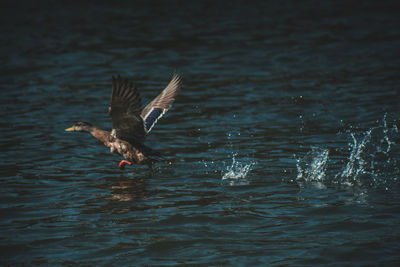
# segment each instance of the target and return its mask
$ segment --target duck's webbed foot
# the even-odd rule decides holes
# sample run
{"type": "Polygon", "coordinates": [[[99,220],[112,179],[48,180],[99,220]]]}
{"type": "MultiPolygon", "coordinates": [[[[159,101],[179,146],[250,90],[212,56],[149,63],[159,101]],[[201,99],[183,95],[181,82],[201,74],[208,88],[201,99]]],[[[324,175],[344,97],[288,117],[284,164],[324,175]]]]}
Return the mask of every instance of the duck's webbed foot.
{"type": "Polygon", "coordinates": [[[126,160],[122,160],[118,165],[119,169],[124,170],[125,168],[125,164],[132,165],[132,162],[130,162],[126,160]]]}

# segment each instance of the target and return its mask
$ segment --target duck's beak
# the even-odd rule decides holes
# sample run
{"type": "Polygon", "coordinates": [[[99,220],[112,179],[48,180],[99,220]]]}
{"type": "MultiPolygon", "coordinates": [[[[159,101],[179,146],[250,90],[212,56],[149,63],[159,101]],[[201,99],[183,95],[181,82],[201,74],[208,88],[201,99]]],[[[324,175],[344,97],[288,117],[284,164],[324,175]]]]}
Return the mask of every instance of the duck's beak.
{"type": "Polygon", "coordinates": [[[75,126],[73,126],[64,130],[67,131],[69,132],[70,131],[75,131],[75,126]]]}

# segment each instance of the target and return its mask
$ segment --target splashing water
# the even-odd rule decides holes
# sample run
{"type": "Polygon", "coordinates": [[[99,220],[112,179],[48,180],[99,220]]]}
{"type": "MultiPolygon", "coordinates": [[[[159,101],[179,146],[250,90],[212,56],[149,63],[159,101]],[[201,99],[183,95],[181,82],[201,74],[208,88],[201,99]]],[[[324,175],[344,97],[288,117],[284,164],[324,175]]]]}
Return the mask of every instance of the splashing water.
{"type": "Polygon", "coordinates": [[[296,180],[301,184],[302,182],[311,183],[318,187],[324,188],[325,187],[323,183],[326,175],[326,170],[328,158],[329,150],[324,148],[312,147],[312,151],[308,152],[305,157],[301,159],[297,159],[297,163],[296,163],[298,174],[296,180]]]}
{"type": "Polygon", "coordinates": [[[224,154],[226,150],[230,150],[230,155],[232,162],[228,163],[224,161],[206,161],[202,160],[200,163],[206,168],[205,174],[216,173],[221,173],[222,177],[222,181],[227,183],[230,185],[245,185],[249,184],[247,177],[248,174],[256,163],[257,162],[252,162],[248,163],[248,159],[245,163],[240,162],[236,159],[239,154],[234,151],[238,149],[234,147],[234,142],[235,138],[241,135],[240,132],[228,131],[227,134],[227,147],[224,148],[224,154]]]}
{"type": "Polygon", "coordinates": [[[350,133],[353,142],[349,144],[351,150],[348,162],[342,172],[336,175],[336,179],[341,180],[341,184],[349,186],[350,185],[362,185],[377,186],[385,184],[387,185],[385,189],[389,189],[388,185],[397,181],[400,171],[398,164],[398,157],[400,153],[399,147],[394,140],[399,137],[398,134],[398,130],[395,124],[390,128],[388,125],[385,114],[382,126],[374,127],[366,131],[358,137],[354,133],[350,133]]]}
{"type": "Polygon", "coordinates": [[[230,181],[230,185],[245,185],[249,183],[247,179],[246,180],[247,175],[251,169],[251,167],[256,164],[255,163],[243,164],[235,160],[237,159],[234,157],[238,155],[234,154],[232,158],[232,164],[226,168],[226,172],[224,174],[223,172],[222,180],[228,180],[230,181]]]}
{"type": "Polygon", "coordinates": [[[360,175],[365,173],[365,167],[367,162],[361,157],[366,148],[366,144],[370,143],[372,128],[365,133],[360,143],[355,137],[354,133],[350,133],[354,143],[349,145],[352,147],[348,162],[342,173],[335,176],[341,178],[343,184],[350,185],[354,184],[358,182],[358,178],[360,175]]]}
{"type": "Polygon", "coordinates": [[[383,124],[379,126],[373,127],[362,133],[358,133],[350,132],[351,141],[348,146],[350,154],[345,163],[344,168],[330,179],[326,178],[326,173],[328,166],[329,153],[328,149],[315,147],[302,158],[298,158],[296,164],[298,173],[296,179],[300,186],[306,183],[312,184],[323,187],[329,182],[337,185],[364,187],[362,186],[377,187],[384,186],[385,190],[389,190],[393,184],[398,182],[400,174],[400,169],[398,160],[400,155],[400,146],[394,141],[399,139],[399,131],[395,124],[389,127],[385,115],[383,119],[383,124]]]}

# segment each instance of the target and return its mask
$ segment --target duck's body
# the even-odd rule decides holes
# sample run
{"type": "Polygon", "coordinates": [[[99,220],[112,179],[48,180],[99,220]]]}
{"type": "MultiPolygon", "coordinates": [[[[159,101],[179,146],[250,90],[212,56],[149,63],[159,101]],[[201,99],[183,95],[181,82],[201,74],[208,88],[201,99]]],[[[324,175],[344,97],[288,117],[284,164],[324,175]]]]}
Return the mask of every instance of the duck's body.
{"type": "Polygon", "coordinates": [[[88,132],[95,138],[101,142],[113,152],[117,152],[127,160],[122,160],[119,164],[120,169],[124,169],[124,165],[133,163],[148,165],[151,169],[152,163],[161,159],[161,155],[143,144],[144,139],[149,133],[155,124],[170,107],[180,87],[180,80],[179,76],[175,75],[167,87],[150,103],[142,110],[140,97],[136,89],[133,89],[132,85],[127,79],[113,78],[113,83],[111,101],[109,112],[112,119],[113,127],[111,132],[103,130],[86,122],[78,122],[74,125],[65,131],[75,131],[88,132]]]}
{"type": "MultiPolygon", "coordinates": [[[[132,145],[128,142],[118,138],[112,135],[111,132],[103,130],[84,122],[80,122],[76,125],[81,125],[86,124],[87,126],[85,131],[89,132],[92,136],[101,142],[107,147],[110,148],[110,153],[116,152],[123,156],[126,159],[131,162],[138,164],[144,164],[151,165],[152,162],[158,160],[154,157],[160,155],[153,150],[147,147],[143,144],[138,144],[132,145]]],[[[76,128],[78,126],[73,126],[76,128]]]]}

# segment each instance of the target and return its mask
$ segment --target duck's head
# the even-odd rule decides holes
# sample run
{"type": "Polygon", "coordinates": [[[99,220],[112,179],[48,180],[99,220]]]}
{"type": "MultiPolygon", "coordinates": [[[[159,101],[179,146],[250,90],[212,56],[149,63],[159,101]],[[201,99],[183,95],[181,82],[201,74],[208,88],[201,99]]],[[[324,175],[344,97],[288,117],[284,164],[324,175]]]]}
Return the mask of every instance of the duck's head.
{"type": "Polygon", "coordinates": [[[71,127],[64,130],[67,131],[76,131],[85,132],[89,132],[92,127],[94,126],[87,122],[77,122],[71,127]]]}

